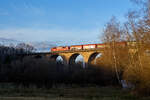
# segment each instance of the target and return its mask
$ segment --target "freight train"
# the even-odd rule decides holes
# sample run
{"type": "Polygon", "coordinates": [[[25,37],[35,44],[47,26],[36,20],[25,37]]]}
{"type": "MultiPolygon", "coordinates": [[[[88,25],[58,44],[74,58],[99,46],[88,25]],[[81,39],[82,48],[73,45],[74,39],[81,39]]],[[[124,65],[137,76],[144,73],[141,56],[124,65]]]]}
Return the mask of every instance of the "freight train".
{"type": "MultiPolygon", "coordinates": [[[[83,50],[96,49],[102,49],[110,46],[108,45],[110,44],[104,44],[106,43],[102,44],[93,44],[79,45],[65,46],[54,47],[52,48],[51,49],[52,52],[57,51],[68,51],[79,50],[83,50]]],[[[119,46],[125,47],[127,44],[127,42],[117,42],[116,45],[119,46]]]]}

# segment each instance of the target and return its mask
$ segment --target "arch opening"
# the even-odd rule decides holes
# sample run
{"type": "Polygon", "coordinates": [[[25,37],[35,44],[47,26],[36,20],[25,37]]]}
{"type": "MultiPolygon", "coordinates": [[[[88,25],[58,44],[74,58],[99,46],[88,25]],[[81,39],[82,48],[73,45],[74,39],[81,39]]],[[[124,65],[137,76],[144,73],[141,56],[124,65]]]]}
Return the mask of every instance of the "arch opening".
{"type": "Polygon", "coordinates": [[[90,64],[95,65],[97,64],[97,59],[101,57],[102,55],[102,53],[96,52],[92,54],[91,54],[89,58],[88,63],[88,64],[92,65],[90,64]]]}
{"type": "Polygon", "coordinates": [[[63,56],[57,55],[53,55],[49,58],[53,61],[57,63],[55,64],[64,65],[65,63],[65,58],[63,56]]]}
{"type": "Polygon", "coordinates": [[[70,57],[69,62],[69,66],[77,65],[81,65],[84,69],[85,67],[84,57],[80,54],[76,53],[77,54],[74,54],[70,57]]]}

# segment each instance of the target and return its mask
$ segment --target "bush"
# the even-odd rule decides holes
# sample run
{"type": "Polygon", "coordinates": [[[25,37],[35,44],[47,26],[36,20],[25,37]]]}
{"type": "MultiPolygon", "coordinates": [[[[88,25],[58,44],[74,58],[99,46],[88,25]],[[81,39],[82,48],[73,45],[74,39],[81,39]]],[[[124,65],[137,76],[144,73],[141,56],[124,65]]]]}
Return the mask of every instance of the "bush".
{"type": "Polygon", "coordinates": [[[134,85],[134,89],[136,92],[137,93],[141,95],[141,94],[146,95],[150,95],[150,76],[149,78],[150,74],[150,57],[144,54],[139,55],[141,56],[135,56],[137,55],[133,56],[136,58],[133,59],[134,61],[131,60],[131,62],[125,70],[124,73],[124,79],[128,81],[127,82],[132,84],[134,85]]]}
{"type": "Polygon", "coordinates": [[[60,84],[73,85],[71,84],[84,85],[92,84],[99,85],[113,85],[111,84],[115,83],[115,78],[112,72],[101,67],[97,66],[90,66],[86,68],[84,68],[80,65],[66,66],[59,64],[59,65],[48,59],[40,58],[26,57],[25,58],[20,61],[20,60],[13,61],[11,64],[5,64],[2,68],[1,72],[0,72],[5,79],[1,79],[1,81],[6,82],[13,82],[13,83],[27,87],[28,87],[31,85],[35,85],[38,87],[49,87],[56,86],[60,84]]]}

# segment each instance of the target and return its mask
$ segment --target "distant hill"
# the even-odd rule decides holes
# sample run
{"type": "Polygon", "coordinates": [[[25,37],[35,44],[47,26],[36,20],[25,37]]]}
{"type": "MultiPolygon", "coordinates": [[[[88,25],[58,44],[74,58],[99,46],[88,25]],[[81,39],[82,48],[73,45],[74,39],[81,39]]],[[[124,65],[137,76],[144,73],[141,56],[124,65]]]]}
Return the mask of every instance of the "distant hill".
{"type": "MultiPolygon", "coordinates": [[[[59,41],[50,41],[36,42],[24,42],[24,43],[32,45],[36,50],[36,52],[49,52],[50,50],[50,48],[57,46],[65,46],[76,45],[89,44],[100,43],[100,41],[98,40],[71,40],[63,41],[65,40],[61,40],[59,41]]],[[[0,38],[0,44],[3,45],[7,46],[14,45],[15,46],[20,43],[23,43],[23,41],[20,41],[12,39],[0,38]]]]}
{"type": "Polygon", "coordinates": [[[49,52],[51,47],[57,46],[56,45],[54,41],[54,43],[48,42],[25,42],[12,39],[2,38],[0,38],[0,45],[9,46],[15,46],[20,43],[24,43],[32,45],[36,50],[36,52],[49,52]]]}
{"type": "Polygon", "coordinates": [[[50,52],[50,48],[55,47],[57,45],[55,43],[47,42],[31,42],[30,44],[34,47],[35,47],[37,52],[50,52]]]}
{"type": "Polygon", "coordinates": [[[16,44],[21,43],[21,41],[16,41],[18,40],[4,38],[0,38],[0,44],[3,45],[7,46],[12,45],[18,45],[16,44]]]}

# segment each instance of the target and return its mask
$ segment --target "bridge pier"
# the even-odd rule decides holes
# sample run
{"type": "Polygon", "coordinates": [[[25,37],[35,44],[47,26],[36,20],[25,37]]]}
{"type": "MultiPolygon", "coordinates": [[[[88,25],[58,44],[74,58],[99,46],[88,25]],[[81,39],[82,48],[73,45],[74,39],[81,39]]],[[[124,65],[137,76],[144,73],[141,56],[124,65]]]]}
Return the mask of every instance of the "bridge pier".
{"type": "Polygon", "coordinates": [[[90,64],[95,64],[93,62],[98,54],[103,52],[101,51],[96,51],[90,50],[92,51],[66,51],[62,52],[52,53],[52,57],[50,58],[53,58],[53,56],[56,60],[56,57],[61,56],[63,59],[64,65],[68,65],[75,64],[75,62],[76,58],[80,55],[82,55],[84,60],[85,65],[82,67],[86,67],[90,64]]]}

